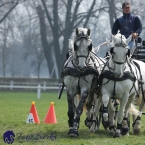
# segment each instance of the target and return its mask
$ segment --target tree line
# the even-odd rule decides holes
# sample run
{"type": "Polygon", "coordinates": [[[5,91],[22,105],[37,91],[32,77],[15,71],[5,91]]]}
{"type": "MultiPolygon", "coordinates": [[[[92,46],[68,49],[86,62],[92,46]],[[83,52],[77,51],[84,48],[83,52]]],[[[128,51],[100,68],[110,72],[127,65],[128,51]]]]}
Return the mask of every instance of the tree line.
{"type": "MultiPolygon", "coordinates": [[[[0,46],[1,64],[0,66],[3,77],[6,77],[7,68],[11,69],[11,76],[19,76],[19,70],[23,70],[24,75],[28,77],[30,72],[29,70],[33,67],[33,71],[37,72],[37,77],[40,77],[40,72],[43,70],[41,66],[45,62],[49,76],[48,77],[56,78],[60,78],[61,70],[68,51],[68,39],[70,39],[75,28],[78,27],[85,27],[90,28],[92,33],[91,38],[93,42],[96,46],[105,41],[106,37],[110,37],[111,32],[111,28],[115,20],[118,16],[122,14],[121,3],[122,5],[123,0],[89,0],[91,1],[85,0],[30,0],[0,0],[0,10],[1,14],[0,21],[0,42],[1,40],[0,46]],[[18,65],[16,65],[22,61],[21,69],[18,69],[18,65]],[[17,58],[15,52],[19,52],[17,58]]],[[[133,13],[136,13],[143,4],[141,0],[137,1],[133,0],[131,3],[133,13]]],[[[143,9],[138,13],[143,21],[144,17],[143,13],[145,9],[143,9]]]]}

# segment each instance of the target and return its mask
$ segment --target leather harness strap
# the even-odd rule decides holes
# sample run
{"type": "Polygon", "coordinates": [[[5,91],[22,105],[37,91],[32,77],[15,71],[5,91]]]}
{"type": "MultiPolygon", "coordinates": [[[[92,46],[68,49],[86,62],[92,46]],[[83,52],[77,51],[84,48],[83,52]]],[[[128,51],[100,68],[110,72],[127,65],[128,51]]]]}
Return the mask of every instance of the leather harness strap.
{"type": "MultiPolygon", "coordinates": [[[[113,93],[111,94],[113,95],[112,99],[115,99],[116,92],[115,94],[116,81],[123,81],[129,79],[134,82],[136,81],[136,77],[130,72],[128,71],[124,72],[122,77],[120,78],[116,78],[114,75],[114,73],[108,70],[104,70],[99,77],[99,86],[101,86],[102,84],[102,82],[104,78],[108,79],[108,81],[104,84],[102,85],[104,85],[108,83],[109,83],[110,80],[114,81],[113,93]]],[[[130,91],[131,91],[133,87],[132,87],[130,91]]]]}

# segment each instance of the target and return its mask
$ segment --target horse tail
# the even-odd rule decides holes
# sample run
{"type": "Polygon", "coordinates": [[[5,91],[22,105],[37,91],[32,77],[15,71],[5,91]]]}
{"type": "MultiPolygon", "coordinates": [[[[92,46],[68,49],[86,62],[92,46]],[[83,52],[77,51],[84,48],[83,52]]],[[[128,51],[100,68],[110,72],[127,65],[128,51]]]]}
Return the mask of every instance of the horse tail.
{"type": "Polygon", "coordinates": [[[135,106],[136,105],[131,104],[129,110],[128,111],[130,115],[134,115],[137,116],[141,114],[140,111],[137,110],[135,106]]]}
{"type": "Polygon", "coordinates": [[[136,101],[135,101],[137,106],[141,106],[140,105],[142,101],[142,94],[140,92],[139,96],[136,101]]]}

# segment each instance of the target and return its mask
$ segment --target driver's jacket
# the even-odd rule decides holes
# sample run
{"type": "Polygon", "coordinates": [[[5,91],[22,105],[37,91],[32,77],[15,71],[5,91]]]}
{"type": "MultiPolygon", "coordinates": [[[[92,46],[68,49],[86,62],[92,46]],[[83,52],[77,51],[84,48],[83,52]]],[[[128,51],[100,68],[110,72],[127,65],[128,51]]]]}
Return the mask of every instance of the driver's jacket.
{"type": "Polygon", "coordinates": [[[138,35],[141,33],[142,29],[142,25],[140,20],[138,16],[135,16],[131,14],[122,14],[124,15],[116,19],[115,23],[113,25],[112,29],[112,33],[113,35],[117,34],[118,30],[120,30],[120,33],[126,37],[127,39],[131,34],[132,33],[136,33],[134,32],[138,33],[138,35]]]}

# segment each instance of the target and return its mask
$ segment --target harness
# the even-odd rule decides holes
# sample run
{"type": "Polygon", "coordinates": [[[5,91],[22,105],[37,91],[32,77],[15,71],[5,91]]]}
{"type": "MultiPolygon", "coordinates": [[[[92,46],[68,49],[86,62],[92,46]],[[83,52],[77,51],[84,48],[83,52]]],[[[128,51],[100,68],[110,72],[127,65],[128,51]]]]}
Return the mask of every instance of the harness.
{"type": "MultiPolygon", "coordinates": [[[[94,63],[93,65],[89,65],[89,62],[88,65],[85,69],[86,70],[82,71],[78,70],[77,66],[74,64],[72,60],[73,60],[73,56],[71,55],[68,59],[66,64],[62,70],[61,75],[62,81],[63,79],[66,75],[67,75],[75,77],[78,77],[78,84],[77,88],[79,93],[80,91],[80,78],[88,75],[94,75],[93,81],[92,82],[91,87],[92,89],[92,85],[96,79],[97,81],[98,79],[99,74],[98,69],[95,63],[95,56],[97,60],[97,58],[98,58],[95,54],[91,52],[90,57],[90,58],[93,62],[94,63]],[[68,67],[68,63],[70,63],[70,61],[73,65],[73,69],[72,67],[68,67]]],[[[61,91],[64,87],[65,85],[64,82],[61,91]]]]}
{"type": "Polygon", "coordinates": [[[143,84],[142,79],[143,81],[142,76],[139,64],[137,62],[133,61],[133,62],[138,69],[140,74],[140,79],[138,81],[138,87],[141,89],[144,102],[145,102],[145,97],[143,89],[143,86],[144,82],[143,84]]]}
{"type": "MultiPolygon", "coordinates": [[[[99,86],[101,86],[102,84],[102,82],[104,78],[108,79],[108,81],[104,84],[102,85],[104,85],[108,83],[109,83],[110,80],[114,81],[114,86],[112,95],[113,95],[112,99],[115,99],[115,95],[116,95],[115,91],[116,85],[116,81],[123,81],[129,79],[134,82],[136,81],[136,77],[130,72],[128,71],[124,72],[122,77],[118,78],[115,77],[114,73],[108,70],[104,70],[99,77],[99,86]]],[[[130,90],[130,93],[133,87],[132,85],[132,87],[130,90]]]]}
{"type": "Polygon", "coordinates": [[[94,74],[96,76],[100,75],[99,74],[97,70],[90,66],[86,68],[83,72],[78,70],[79,69],[67,67],[62,70],[61,77],[62,78],[67,75],[73,76],[76,77],[82,77],[87,75],[94,74]]]}
{"type": "MultiPolygon", "coordinates": [[[[133,86],[131,88],[129,92],[131,92],[131,91],[133,88],[134,87],[138,97],[139,95],[139,94],[136,87],[135,88],[135,83],[137,79],[135,76],[135,75],[129,62],[128,63],[128,59],[126,55],[126,60],[123,62],[119,62],[112,59],[113,63],[115,64],[115,63],[119,65],[121,65],[125,63],[126,61],[128,65],[131,71],[132,72],[128,71],[124,71],[122,77],[119,78],[114,76],[116,75],[110,70],[113,69],[109,67],[109,59],[104,66],[103,70],[100,76],[99,77],[99,86],[104,85],[108,83],[109,83],[110,80],[114,81],[114,85],[113,92],[112,91],[113,98],[111,99],[116,99],[114,98],[116,93],[115,92],[116,85],[116,81],[123,81],[129,79],[133,82],[133,86]],[[108,79],[108,81],[106,83],[102,84],[102,82],[104,78],[108,79]],[[109,70],[105,70],[105,67],[108,67],[109,70]]],[[[122,46],[120,47],[126,47],[122,42],[122,35],[121,38],[121,43],[119,44],[115,44],[116,47],[122,46]]],[[[139,66],[137,68],[139,69],[140,75],[141,81],[142,79],[141,72],[139,66]]],[[[113,48],[111,48],[110,51],[111,55],[113,52],[113,48]]],[[[143,88],[141,85],[142,91],[143,94],[143,88]]],[[[145,101],[145,97],[144,97],[144,101],[145,101]]],[[[128,56],[128,53],[127,54],[128,56]]],[[[144,93],[143,95],[144,96],[144,93]]]]}
{"type": "Polygon", "coordinates": [[[102,85],[102,82],[104,78],[109,79],[107,80],[119,81],[123,81],[129,79],[134,82],[136,81],[136,77],[130,72],[128,71],[124,72],[122,77],[121,78],[117,78],[115,77],[113,72],[106,70],[104,71],[103,71],[99,77],[99,84],[102,85]]]}
{"type": "MultiPolygon", "coordinates": [[[[61,74],[62,81],[63,79],[66,75],[67,75],[75,77],[79,78],[78,79],[78,84],[77,89],[80,94],[80,78],[83,77],[84,77],[84,79],[87,83],[87,79],[86,81],[85,76],[90,75],[94,75],[93,80],[91,83],[91,89],[92,87],[92,86],[95,80],[99,80],[98,79],[99,74],[97,64],[96,66],[95,60],[99,61],[98,60],[98,56],[92,52],[90,48],[93,46],[88,46],[89,52],[87,56],[81,55],[76,55],[76,58],[83,57],[85,57],[87,62],[86,63],[86,68],[82,71],[79,70],[75,59],[73,56],[72,52],[69,57],[66,61],[64,66],[63,67],[61,74]],[[72,65],[70,68],[68,64],[71,64],[72,65]],[[93,63],[89,63],[90,59],[92,62],[93,63]]],[[[89,42],[90,40],[90,45],[92,45],[92,43],[90,39],[89,39],[90,38],[83,35],[80,35],[74,42],[74,50],[75,49],[76,42],[81,39],[87,39],[89,42]]],[[[63,89],[65,85],[63,81],[62,87],[60,91],[59,96],[58,98],[60,99],[63,89]]],[[[89,81],[88,83],[90,83],[89,81]]]]}

